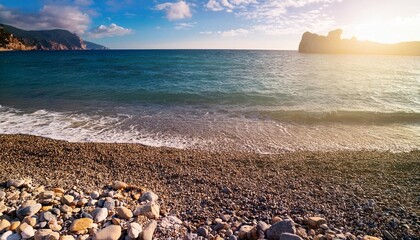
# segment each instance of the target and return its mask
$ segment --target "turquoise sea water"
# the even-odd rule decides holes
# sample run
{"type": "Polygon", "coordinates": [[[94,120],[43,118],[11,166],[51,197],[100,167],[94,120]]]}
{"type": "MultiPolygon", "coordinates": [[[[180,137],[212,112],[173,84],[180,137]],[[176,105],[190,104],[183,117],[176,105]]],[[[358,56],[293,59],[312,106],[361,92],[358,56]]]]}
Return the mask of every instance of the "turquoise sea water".
{"type": "Polygon", "coordinates": [[[372,149],[398,151],[406,151],[420,147],[420,57],[302,54],[292,51],[165,50],[133,50],[121,51],[102,51],[0,52],[0,133],[22,133],[75,141],[122,142],[141,143],[149,145],[224,150],[234,149],[267,153],[295,150],[317,150],[372,149]]]}

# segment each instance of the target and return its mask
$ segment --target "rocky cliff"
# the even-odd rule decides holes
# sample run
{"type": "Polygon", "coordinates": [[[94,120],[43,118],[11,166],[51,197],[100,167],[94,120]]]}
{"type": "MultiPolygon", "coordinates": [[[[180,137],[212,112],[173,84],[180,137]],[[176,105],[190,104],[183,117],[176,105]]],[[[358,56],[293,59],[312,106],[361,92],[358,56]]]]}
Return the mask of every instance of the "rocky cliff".
{"type": "Polygon", "coordinates": [[[97,44],[86,42],[77,35],[66,30],[58,29],[52,30],[30,31],[19,29],[8,25],[0,24],[0,49],[7,50],[79,50],[102,49],[106,49],[106,47],[97,44]]]}
{"type": "Polygon", "coordinates": [[[420,56],[420,42],[405,42],[394,44],[384,44],[367,41],[359,41],[354,37],[351,39],[341,39],[342,30],[340,29],[329,32],[328,36],[323,36],[308,32],[305,32],[299,45],[299,52],[304,53],[315,53],[338,54],[373,54],[396,55],[407,55],[420,56]]]}

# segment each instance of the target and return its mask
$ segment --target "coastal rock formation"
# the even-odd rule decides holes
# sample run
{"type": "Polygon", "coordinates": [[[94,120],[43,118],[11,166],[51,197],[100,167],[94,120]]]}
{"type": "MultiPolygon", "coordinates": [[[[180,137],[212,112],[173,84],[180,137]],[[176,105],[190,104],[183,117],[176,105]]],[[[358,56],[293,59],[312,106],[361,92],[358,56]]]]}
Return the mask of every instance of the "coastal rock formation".
{"type": "Polygon", "coordinates": [[[304,53],[315,53],[338,54],[356,54],[401,55],[407,55],[420,56],[420,42],[405,42],[393,44],[384,44],[368,41],[359,41],[354,37],[351,39],[341,39],[342,29],[338,29],[333,31],[329,32],[328,36],[323,36],[309,32],[305,32],[302,37],[299,47],[299,52],[304,53]]]}
{"type": "Polygon", "coordinates": [[[107,49],[106,47],[93,43],[85,41],[77,35],[66,30],[59,29],[51,30],[29,31],[24,30],[7,25],[0,24],[0,50],[102,50],[107,49]]]}

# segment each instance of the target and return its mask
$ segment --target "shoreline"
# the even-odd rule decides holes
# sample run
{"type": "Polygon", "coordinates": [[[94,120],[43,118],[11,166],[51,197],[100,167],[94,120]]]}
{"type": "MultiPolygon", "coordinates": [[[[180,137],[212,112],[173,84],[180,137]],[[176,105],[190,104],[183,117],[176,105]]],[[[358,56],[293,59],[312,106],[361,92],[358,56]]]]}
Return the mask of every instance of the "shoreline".
{"type": "Polygon", "coordinates": [[[81,189],[90,190],[102,187],[118,180],[152,189],[160,196],[163,212],[176,214],[179,218],[189,223],[191,229],[196,229],[210,219],[214,219],[226,214],[234,215],[248,222],[257,221],[268,221],[275,216],[290,217],[298,224],[303,224],[303,219],[309,216],[323,216],[334,228],[342,228],[358,236],[369,235],[382,237],[383,231],[387,231],[400,239],[407,237],[414,239],[420,235],[419,219],[420,215],[420,150],[396,153],[371,151],[342,151],[320,152],[300,151],[269,155],[238,152],[211,152],[207,151],[144,146],[139,144],[109,143],[75,143],[27,135],[8,135],[0,134],[0,167],[3,173],[0,180],[4,182],[11,178],[31,178],[36,182],[45,186],[70,188],[77,184],[81,189]],[[374,206],[367,204],[373,200],[374,206]]]}

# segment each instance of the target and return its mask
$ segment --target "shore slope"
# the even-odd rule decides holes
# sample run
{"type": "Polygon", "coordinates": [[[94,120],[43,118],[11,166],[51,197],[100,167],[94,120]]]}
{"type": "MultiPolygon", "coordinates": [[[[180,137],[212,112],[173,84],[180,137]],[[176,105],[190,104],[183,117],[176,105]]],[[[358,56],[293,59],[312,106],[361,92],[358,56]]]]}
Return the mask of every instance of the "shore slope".
{"type": "Polygon", "coordinates": [[[420,209],[420,151],[405,153],[375,152],[295,152],[273,155],[248,154],[239,152],[219,153],[194,150],[181,150],[166,148],[156,148],[133,144],[73,143],[25,135],[0,135],[0,168],[2,173],[0,178],[3,182],[11,178],[22,178],[29,177],[46,186],[71,188],[76,182],[81,189],[91,190],[119,180],[153,189],[162,198],[162,209],[168,212],[176,211],[178,217],[198,228],[209,219],[213,219],[225,214],[235,215],[247,221],[267,221],[274,216],[289,216],[298,224],[302,224],[303,218],[316,215],[325,217],[329,223],[337,228],[342,228],[357,235],[368,235],[382,236],[384,229],[400,239],[407,237],[417,240],[420,235],[419,219],[420,209]]]}

